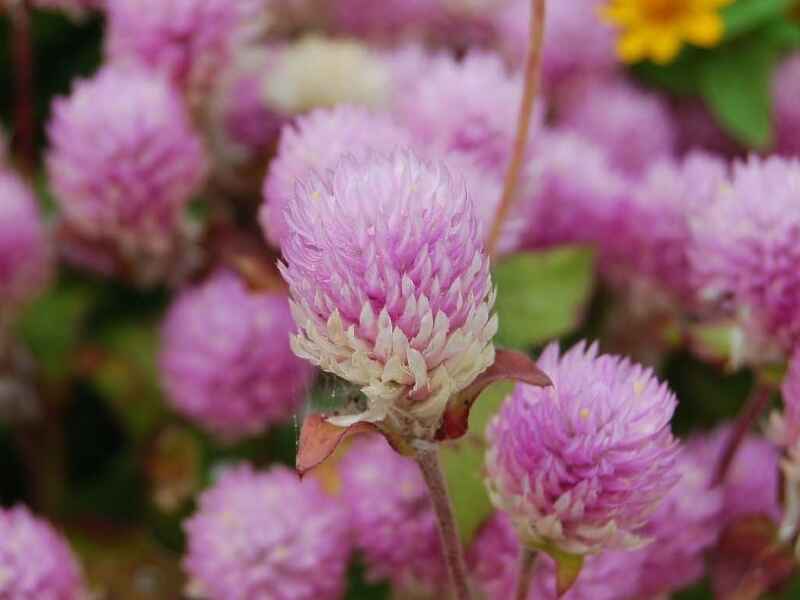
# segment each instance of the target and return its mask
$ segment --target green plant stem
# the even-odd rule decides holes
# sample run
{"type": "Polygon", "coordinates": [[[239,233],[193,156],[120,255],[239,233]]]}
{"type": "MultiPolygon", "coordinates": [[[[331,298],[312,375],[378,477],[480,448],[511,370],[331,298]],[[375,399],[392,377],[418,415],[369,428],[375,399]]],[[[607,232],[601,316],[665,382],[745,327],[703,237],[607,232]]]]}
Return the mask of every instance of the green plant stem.
{"type": "Polygon", "coordinates": [[[438,445],[429,442],[419,441],[413,444],[416,459],[429,490],[439,527],[445,560],[448,568],[454,600],[471,600],[465,558],[454,516],[451,502],[440,463],[438,445]]]}

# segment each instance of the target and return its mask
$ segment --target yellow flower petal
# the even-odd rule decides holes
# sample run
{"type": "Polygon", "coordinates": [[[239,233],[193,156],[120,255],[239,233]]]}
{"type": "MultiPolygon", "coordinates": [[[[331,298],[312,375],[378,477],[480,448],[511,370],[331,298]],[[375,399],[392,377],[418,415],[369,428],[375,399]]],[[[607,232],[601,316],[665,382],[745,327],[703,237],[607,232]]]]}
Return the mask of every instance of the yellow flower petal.
{"type": "Polygon", "coordinates": [[[620,36],[617,45],[617,53],[619,57],[623,62],[630,63],[638,62],[646,57],[648,44],[647,36],[639,32],[631,32],[620,36]]]}
{"type": "Polygon", "coordinates": [[[720,42],[724,33],[724,23],[722,19],[719,15],[711,13],[701,15],[697,16],[686,22],[684,26],[685,35],[687,40],[699,46],[708,47],[712,47],[720,42]]]}
{"type": "Polygon", "coordinates": [[[653,34],[650,42],[652,59],[659,64],[667,64],[673,60],[677,55],[682,45],[680,37],[676,32],[668,30],[663,30],[653,34]]]}

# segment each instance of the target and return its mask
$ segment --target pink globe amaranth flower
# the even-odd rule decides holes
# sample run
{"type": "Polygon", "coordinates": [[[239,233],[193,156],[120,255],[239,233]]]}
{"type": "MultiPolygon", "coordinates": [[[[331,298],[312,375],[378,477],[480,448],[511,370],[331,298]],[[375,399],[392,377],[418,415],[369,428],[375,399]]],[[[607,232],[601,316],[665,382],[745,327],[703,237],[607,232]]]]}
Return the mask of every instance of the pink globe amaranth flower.
{"type": "Polygon", "coordinates": [[[795,53],[783,62],[776,71],[773,82],[773,94],[774,100],[773,111],[777,137],[776,149],[783,154],[800,156],[800,108],[796,99],[800,96],[800,53],[795,53]]]}
{"type": "Polygon", "coordinates": [[[230,59],[235,48],[243,41],[258,18],[260,8],[254,0],[106,0],[108,25],[106,51],[109,58],[115,61],[131,61],[165,75],[183,89],[205,88],[230,59]]]}
{"type": "Polygon", "coordinates": [[[324,493],[318,482],[311,478],[300,481],[297,475],[284,467],[274,467],[266,472],[255,472],[248,465],[225,469],[213,486],[201,495],[197,512],[185,524],[188,551],[182,564],[190,579],[188,594],[210,600],[249,600],[268,597],[277,600],[337,600],[343,596],[345,588],[345,572],[352,552],[347,513],[340,504],[324,493]]]}
{"type": "Polygon", "coordinates": [[[220,271],[203,284],[182,293],[170,309],[163,328],[163,344],[160,361],[161,371],[168,399],[176,410],[225,438],[234,438],[256,433],[287,419],[298,409],[311,382],[313,370],[308,363],[294,356],[289,346],[289,335],[295,331],[286,296],[279,292],[249,292],[239,277],[228,271],[220,271]]]}
{"type": "MultiPolygon", "coordinates": [[[[542,62],[542,74],[546,92],[554,91],[554,87],[577,75],[611,73],[617,65],[614,47],[616,38],[613,29],[598,19],[598,11],[606,0],[573,0],[568,2],[550,2],[547,6],[542,62]]],[[[494,17],[498,43],[506,55],[516,64],[524,64],[530,38],[530,0],[510,0],[494,17]]]]}
{"type": "Polygon", "coordinates": [[[291,290],[293,312],[300,331],[292,340],[294,352],[363,389],[369,408],[362,414],[337,419],[336,424],[345,425],[359,421],[382,422],[404,435],[429,439],[434,436],[450,398],[465,387],[494,362],[493,338],[497,330],[497,317],[490,314],[494,301],[488,259],[483,249],[483,234],[465,185],[441,164],[424,162],[408,151],[341,161],[328,182],[316,178],[299,188],[286,213],[289,234],[282,245],[285,262],[279,267],[291,290]]]}
{"type": "Polygon", "coordinates": [[[636,553],[641,561],[641,571],[636,598],[654,598],[661,594],[669,594],[701,580],[705,572],[704,554],[716,544],[722,531],[725,502],[724,488],[712,486],[716,463],[707,459],[704,439],[700,437],[690,438],[683,448],[677,464],[680,480],[669,493],[643,529],[642,533],[653,541],[636,553]]]}
{"type": "Polygon", "coordinates": [[[800,204],[796,201],[800,194],[800,161],[774,157],[767,159],[754,158],[734,165],[731,184],[720,188],[707,208],[700,213],[693,223],[694,240],[690,249],[691,267],[699,289],[706,300],[724,301],[739,317],[746,331],[758,347],[778,347],[788,352],[800,341],[800,258],[800,204]]]}
{"type": "Polygon", "coordinates": [[[695,304],[697,294],[690,267],[689,252],[693,237],[691,223],[695,216],[713,201],[714,196],[728,184],[728,164],[720,158],[699,152],[690,154],[679,162],[671,158],[656,161],[645,171],[630,197],[630,203],[625,206],[626,215],[625,228],[609,232],[617,242],[600,246],[610,250],[605,258],[604,268],[627,280],[644,282],[686,305],[695,304]]]}
{"type": "MultiPolygon", "coordinates": [[[[765,516],[777,522],[781,514],[779,492],[780,484],[779,480],[780,452],[779,447],[768,439],[749,433],[741,444],[729,469],[723,484],[724,502],[722,520],[725,526],[745,517],[765,516]]],[[[718,427],[708,434],[693,441],[698,447],[692,451],[707,464],[716,465],[721,457],[725,447],[733,432],[733,425],[726,424],[718,427]]]]}
{"type": "Polygon", "coordinates": [[[562,127],[570,128],[598,144],[607,151],[612,164],[634,175],[641,173],[655,158],[672,156],[676,146],[676,130],[669,107],[664,99],[656,93],[643,90],[621,78],[608,79],[596,77],[589,77],[573,83],[565,93],[560,106],[558,122],[562,127]]]}
{"type": "Polygon", "coordinates": [[[7,509],[0,508],[0,598],[12,600],[82,600],[87,597],[80,567],[66,541],[45,521],[36,517],[23,505],[7,509]]]}
{"type": "Polygon", "coordinates": [[[207,161],[202,142],[193,130],[180,97],[165,80],[142,71],[110,66],[91,79],[78,82],[69,97],[55,100],[48,128],[50,146],[47,157],[47,167],[53,189],[65,220],[89,238],[112,239],[122,248],[156,248],[168,245],[181,223],[184,208],[204,180],[207,169],[207,161]]]}
{"type": "Polygon", "coordinates": [[[537,363],[553,382],[553,387],[542,389],[519,384],[488,426],[487,483],[492,501],[498,509],[508,512],[524,544],[534,547],[554,546],[566,552],[580,554],[637,547],[647,540],[640,530],[678,478],[675,465],[678,446],[670,431],[670,422],[677,403],[674,395],[650,370],[616,356],[599,354],[598,348],[580,343],[562,356],[557,345],[549,345],[537,363]]]}
{"type": "MultiPolygon", "coordinates": [[[[507,600],[513,597],[518,582],[520,543],[510,519],[504,513],[498,512],[482,527],[469,550],[468,559],[472,574],[486,600],[507,600]]],[[[571,589],[563,596],[562,600],[629,600],[635,597],[641,560],[640,552],[618,551],[588,556],[577,580],[571,589]]],[[[529,600],[556,600],[555,567],[552,558],[541,552],[536,558],[529,600]]]]}
{"type": "Polygon", "coordinates": [[[276,158],[270,164],[263,190],[264,203],[260,212],[260,221],[267,238],[274,246],[279,247],[288,234],[285,213],[288,204],[295,193],[298,183],[313,174],[328,179],[332,170],[344,155],[362,159],[376,151],[388,152],[411,145],[411,136],[388,116],[358,107],[343,105],[330,109],[318,109],[297,119],[294,123],[283,128],[276,158]]]}
{"type": "Polygon", "coordinates": [[[571,131],[557,130],[545,130],[534,142],[533,155],[526,165],[524,174],[525,192],[518,202],[525,224],[522,245],[529,248],[546,248],[569,243],[597,244],[601,247],[607,246],[619,235],[620,225],[627,217],[626,207],[631,183],[621,173],[611,167],[605,153],[593,142],[571,131]]]}
{"type": "MultiPolygon", "coordinates": [[[[509,72],[498,55],[487,52],[472,51],[460,61],[445,53],[434,55],[428,59],[423,75],[411,88],[397,95],[395,106],[397,116],[411,131],[420,144],[430,147],[442,153],[457,152],[471,155],[475,161],[486,170],[503,175],[510,156],[516,131],[517,115],[523,89],[522,74],[509,72]]],[[[536,119],[540,120],[544,110],[538,105],[536,119]]]]}
{"type": "Polygon", "coordinates": [[[427,487],[415,462],[396,453],[380,435],[369,435],[357,440],[339,465],[344,502],[349,508],[356,546],[362,553],[368,570],[367,576],[371,581],[390,580],[395,590],[432,593],[446,591],[448,579],[442,553],[438,527],[427,487]]]}
{"type": "Polygon", "coordinates": [[[13,310],[36,294],[44,285],[50,273],[50,254],[46,231],[38,206],[37,200],[32,191],[18,176],[0,166],[0,314],[8,310],[13,310]]]}

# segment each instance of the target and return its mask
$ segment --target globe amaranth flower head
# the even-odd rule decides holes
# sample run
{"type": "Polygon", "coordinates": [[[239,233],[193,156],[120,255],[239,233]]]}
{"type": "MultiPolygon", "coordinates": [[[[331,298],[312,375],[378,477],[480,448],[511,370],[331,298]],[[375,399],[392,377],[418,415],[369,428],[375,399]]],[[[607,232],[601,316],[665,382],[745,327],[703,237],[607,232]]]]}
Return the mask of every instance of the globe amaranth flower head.
{"type": "Polygon", "coordinates": [[[377,109],[387,107],[392,91],[392,71],[389,65],[378,52],[355,40],[326,38],[310,33],[286,46],[275,60],[272,71],[266,83],[266,95],[269,105],[274,109],[288,115],[297,114],[321,107],[331,107],[341,104],[354,104],[377,109]]]}
{"type": "MultiPolygon", "coordinates": [[[[545,83],[545,92],[550,93],[559,85],[574,77],[590,73],[599,74],[612,72],[617,62],[614,53],[614,31],[597,17],[597,12],[605,0],[574,0],[570,2],[552,2],[547,5],[547,13],[542,52],[542,76],[545,83]]],[[[493,16],[499,45],[514,63],[521,65],[525,61],[530,39],[530,0],[510,0],[493,16]]]]}
{"type": "Polygon", "coordinates": [[[11,171],[0,166],[0,314],[7,310],[12,310],[27,300],[42,288],[50,272],[50,253],[44,224],[39,211],[37,200],[33,193],[21,179],[11,171]]]}
{"type": "MultiPolygon", "coordinates": [[[[520,544],[513,526],[506,513],[498,512],[484,524],[469,550],[468,559],[474,579],[487,600],[506,600],[513,597],[518,581],[520,544]]],[[[570,590],[562,596],[562,600],[628,600],[635,597],[640,566],[639,552],[612,551],[587,557],[578,579],[570,590]]],[[[542,553],[537,558],[528,600],[557,600],[554,563],[550,557],[542,553]]]]}
{"type": "Polygon", "coordinates": [[[300,407],[313,376],[313,367],[293,354],[289,346],[289,335],[295,331],[287,298],[282,292],[249,292],[240,278],[230,271],[219,271],[201,285],[184,291],[170,308],[163,329],[160,365],[168,400],[176,410],[225,438],[234,438],[256,433],[287,419],[300,407]]]}
{"type": "Polygon", "coordinates": [[[207,170],[207,161],[202,142],[193,130],[180,97],[165,80],[137,69],[111,66],[101,70],[93,79],[78,81],[69,97],[56,99],[48,129],[50,146],[47,157],[48,174],[64,219],[73,227],[89,238],[111,239],[122,248],[155,248],[167,245],[179,227],[185,206],[203,181],[207,170]]]}
{"type": "Polygon", "coordinates": [[[404,435],[431,439],[438,428],[449,400],[495,361],[492,339],[497,329],[497,317],[490,314],[494,301],[488,258],[483,250],[482,231],[465,185],[442,164],[422,161],[409,151],[398,151],[387,155],[375,154],[362,160],[344,159],[327,182],[317,178],[299,188],[286,213],[289,233],[282,246],[285,263],[279,267],[291,290],[293,312],[300,331],[291,341],[296,354],[362,388],[369,406],[364,413],[338,419],[340,425],[361,421],[381,422],[404,435]]]}
{"type": "Polygon", "coordinates": [[[294,123],[283,128],[277,155],[270,165],[263,191],[265,201],[260,212],[260,222],[268,240],[278,248],[288,233],[284,212],[294,194],[299,181],[314,173],[325,179],[345,154],[362,159],[376,151],[389,152],[397,148],[408,147],[411,143],[411,136],[388,116],[362,107],[341,105],[330,109],[318,109],[297,119],[294,123]]]}
{"type": "Polygon", "coordinates": [[[773,92],[774,102],[773,109],[777,138],[776,149],[786,155],[800,155],[800,107],[797,102],[800,92],[800,52],[793,54],[781,64],[774,75],[773,84],[773,92]]]}
{"type": "Polygon", "coordinates": [[[165,75],[183,89],[205,88],[231,57],[235,48],[245,38],[250,24],[257,21],[259,7],[253,0],[106,0],[108,24],[106,51],[109,58],[115,61],[130,61],[165,75]]]}
{"type": "Polygon", "coordinates": [[[738,316],[751,340],[749,347],[778,348],[788,352],[800,342],[800,271],[796,268],[800,261],[800,204],[796,201],[800,193],[800,161],[777,158],[760,159],[753,157],[746,162],[734,164],[731,184],[719,189],[708,207],[693,222],[694,241],[690,250],[691,266],[700,291],[706,299],[723,303],[738,316]]]}
{"type": "Polygon", "coordinates": [[[87,597],[80,566],[65,540],[45,521],[36,517],[23,505],[7,509],[0,508],[0,598],[12,600],[82,600],[87,597]]]}
{"type": "Polygon", "coordinates": [[[343,502],[349,507],[356,546],[362,553],[368,569],[367,577],[372,581],[389,580],[396,592],[401,590],[407,594],[432,594],[445,591],[448,583],[446,567],[443,560],[437,522],[426,485],[415,462],[396,453],[380,435],[370,435],[356,440],[339,465],[342,483],[343,502]]]}
{"type": "MultiPolygon", "coordinates": [[[[510,73],[499,56],[488,52],[472,51],[460,61],[447,54],[441,53],[428,58],[423,74],[412,88],[397,95],[395,106],[399,120],[410,129],[420,144],[432,147],[442,153],[457,152],[471,155],[476,162],[488,171],[503,174],[510,156],[516,130],[517,110],[522,96],[523,82],[520,73],[510,73]]],[[[541,119],[543,110],[537,106],[537,119],[541,119]]]]}
{"type": "Polygon", "coordinates": [[[622,78],[604,78],[593,76],[574,82],[565,93],[559,108],[558,123],[583,135],[605,149],[613,165],[633,175],[639,174],[655,158],[672,156],[676,143],[676,130],[669,107],[659,95],[639,88],[622,78]]]}
{"type": "Polygon", "coordinates": [[[185,524],[188,550],[183,565],[190,579],[187,592],[191,596],[211,600],[250,600],[254,598],[273,598],[277,600],[339,600],[345,591],[345,573],[352,549],[346,511],[333,498],[326,495],[316,480],[308,478],[301,482],[296,474],[284,467],[274,467],[266,472],[255,472],[248,465],[225,469],[211,488],[201,495],[197,512],[185,524]]]}
{"type": "Polygon", "coordinates": [[[518,385],[488,427],[487,483],[494,505],[508,512],[524,544],[533,547],[555,547],[574,554],[596,553],[608,549],[631,548],[643,544],[646,538],[640,530],[678,478],[675,465],[678,446],[670,431],[670,421],[676,406],[675,396],[650,370],[616,356],[599,354],[597,345],[578,344],[562,356],[556,344],[545,349],[537,364],[553,381],[553,388],[540,388],[518,385]]]}

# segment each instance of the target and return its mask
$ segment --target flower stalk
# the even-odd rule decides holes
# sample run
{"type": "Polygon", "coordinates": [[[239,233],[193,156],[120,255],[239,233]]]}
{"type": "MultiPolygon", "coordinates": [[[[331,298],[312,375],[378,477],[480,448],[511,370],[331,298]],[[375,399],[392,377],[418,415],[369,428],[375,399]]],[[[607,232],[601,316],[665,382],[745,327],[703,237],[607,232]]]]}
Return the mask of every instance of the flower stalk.
{"type": "Polygon", "coordinates": [[[515,600],[525,600],[528,598],[531,586],[533,572],[536,556],[536,552],[529,548],[523,546],[520,551],[520,564],[517,584],[515,596],[515,600]]]}
{"type": "Polygon", "coordinates": [[[502,195],[487,242],[487,253],[491,256],[495,255],[501,236],[503,225],[511,210],[524,161],[535,102],[540,90],[542,51],[546,13],[545,0],[531,0],[532,5],[531,12],[530,35],[528,54],[526,62],[524,91],[518,117],[516,137],[510,163],[506,175],[502,195]]]}
{"type": "Polygon", "coordinates": [[[419,466],[424,479],[428,487],[439,527],[444,555],[448,570],[455,600],[471,600],[465,558],[454,516],[452,505],[447,489],[439,458],[439,448],[437,444],[419,440],[413,443],[414,451],[414,457],[419,466]]]}

